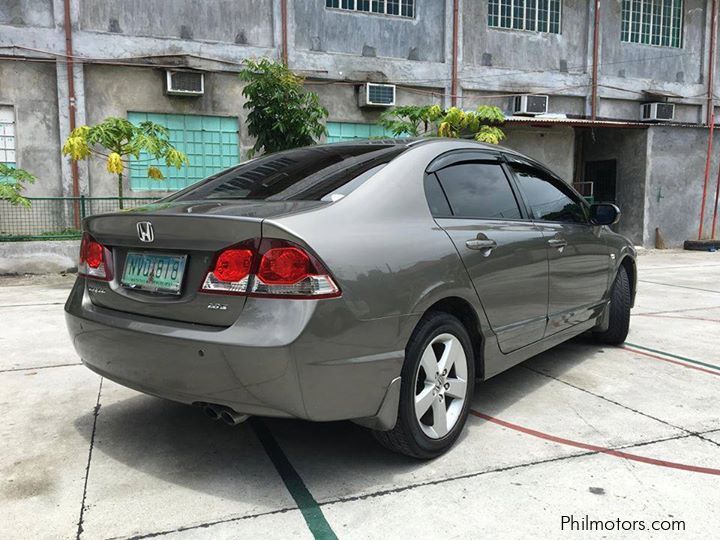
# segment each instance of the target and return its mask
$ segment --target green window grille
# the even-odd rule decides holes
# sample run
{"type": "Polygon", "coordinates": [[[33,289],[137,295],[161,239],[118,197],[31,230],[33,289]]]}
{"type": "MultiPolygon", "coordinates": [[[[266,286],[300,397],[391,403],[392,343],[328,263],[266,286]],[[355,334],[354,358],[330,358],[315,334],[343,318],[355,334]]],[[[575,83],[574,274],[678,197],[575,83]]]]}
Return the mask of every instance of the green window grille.
{"type": "Polygon", "coordinates": [[[164,162],[151,159],[149,155],[141,153],[138,160],[132,159],[130,169],[130,186],[133,191],[175,191],[186,187],[219,171],[239,163],[238,130],[238,118],[230,117],[129,112],[128,119],[135,124],[148,120],[164,126],[169,130],[170,142],[179,150],[185,153],[191,164],[178,169],[166,166],[164,162]],[[160,168],[166,179],[160,181],[147,178],[147,168],[151,164],[160,168]]]}
{"type": "Polygon", "coordinates": [[[488,23],[489,27],[518,30],[533,31],[560,34],[561,28],[562,0],[488,0],[488,23]]]}
{"type": "Polygon", "coordinates": [[[667,47],[682,48],[683,14],[683,0],[623,0],[621,14],[621,41],[625,42],[667,47]]]}
{"type": "Polygon", "coordinates": [[[328,143],[345,141],[355,139],[364,139],[378,137],[394,137],[391,131],[381,126],[372,124],[337,122],[327,122],[327,128],[328,132],[327,139],[328,143]]]}

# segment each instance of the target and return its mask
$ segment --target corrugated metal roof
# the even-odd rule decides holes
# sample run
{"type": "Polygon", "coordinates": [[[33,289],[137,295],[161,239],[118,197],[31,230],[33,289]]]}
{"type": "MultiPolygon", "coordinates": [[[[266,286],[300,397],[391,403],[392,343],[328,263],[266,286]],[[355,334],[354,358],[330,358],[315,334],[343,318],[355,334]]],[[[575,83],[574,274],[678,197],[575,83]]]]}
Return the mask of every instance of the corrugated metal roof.
{"type": "Polygon", "coordinates": [[[570,118],[559,116],[512,116],[506,117],[505,124],[511,124],[537,126],[541,126],[564,125],[573,127],[622,128],[632,128],[641,129],[659,125],[671,127],[694,128],[707,128],[707,126],[701,124],[697,124],[673,122],[660,122],[656,123],[648,122],[631,121],[609,120],[596,120],[577,118],[570,118]]]}

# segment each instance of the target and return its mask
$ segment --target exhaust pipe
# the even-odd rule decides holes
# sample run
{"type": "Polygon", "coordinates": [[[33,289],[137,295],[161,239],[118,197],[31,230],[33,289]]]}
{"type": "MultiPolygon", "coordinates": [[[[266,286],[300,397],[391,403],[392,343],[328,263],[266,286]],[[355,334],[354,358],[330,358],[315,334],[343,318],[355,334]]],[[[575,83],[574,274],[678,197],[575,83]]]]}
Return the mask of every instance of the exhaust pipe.
{"type": "Polygon", "coordinates": [[[237,425],[245,421],[250,417],[246,414],[241,414],[236,412],[231,409],[227,408],[223,408],[220,413],[220,419],[227,424],[233,426],[237,425]]]}
{"type": "Polygon", "coordinates": [[[209,404],[205,404],[202,409],[205,414],[205,415],[214,420],[219,420],[220,418],[220,411],[214,406],[209,404]]]}
{"type": "Polygon", "coordinates": [[[201,407],[206,416],[213,420],[220,420],[227,424],[232,426],[240,424],[249,418],[249,415],[239,413],[228,407],[223,405],[198,402],[197,405],[201,407]]]}

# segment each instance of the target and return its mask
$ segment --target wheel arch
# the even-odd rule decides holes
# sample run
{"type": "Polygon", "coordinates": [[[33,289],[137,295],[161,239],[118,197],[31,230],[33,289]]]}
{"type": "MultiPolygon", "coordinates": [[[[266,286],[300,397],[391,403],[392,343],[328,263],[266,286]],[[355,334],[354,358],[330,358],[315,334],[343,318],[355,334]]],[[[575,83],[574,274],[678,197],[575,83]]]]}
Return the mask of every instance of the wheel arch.
{"type": "Polygon", "coordinates": [[[634,306],[635,300],[636,291],[637,283],[637,272],[636,263],[632,257],[628,255],[622,258],[618,267],[618,271],[622,266],[627,271],[630,284],[631,294],[631,307],[634,306]]]}
{"type": "Polygon", "coordinates": [[[437,301],[425,310],[423,317],[430,313],[441,312],[454,316],[463,324],[470,337],[473,349],[473,356],[475,364],[475,374],[476,378],[484,378],[485,371],[484,366],[484,357],[483,350],[484,340],[478,315],[471,303],[461,297],[455,296],[448,296],[437,301]]]}

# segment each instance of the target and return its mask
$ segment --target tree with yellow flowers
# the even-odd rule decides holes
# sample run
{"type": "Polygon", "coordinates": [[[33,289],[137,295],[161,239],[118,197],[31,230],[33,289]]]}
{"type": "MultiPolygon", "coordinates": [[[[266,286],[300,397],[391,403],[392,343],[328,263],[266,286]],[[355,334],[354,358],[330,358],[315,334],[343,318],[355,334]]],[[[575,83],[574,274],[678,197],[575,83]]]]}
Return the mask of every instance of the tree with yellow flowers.
{"type": "MultiPolygon", "coordinates": [[[[155,159],[164,161],[167,166],[173,166],[179,169],[184,165],[189,165],[189,161],[184,153],[176,149],[169,141],[169,132],[164,126],[148,121],[135,125],[123,118],[109,117],[102,122],[93,126],[80,126],[73,130],[63,146],[62,153],[69,156],[76,161],[84,160],[93,154],[106,160],[107,171],[117,175],[117,183],[120,208],[122,209],[123,185],[123,174],[131,156],[137,159],[143,151],[155,159]]],[[[158,167],[150,165],[147,170],[148,177],[157,180],[163,180],[164,176],[158,167]]]]}
{"type": "Polygon", "coordinates": [[[498,144],[506,137],[501,127],[505,120],[503,113],[497,106],[480,105],[475,111],[467,111],[454,107],[444,110],[437,105],[432,105],[421,106],[411,105],[407,106],[396,107],[387,111],[381,115],[380,124],[397,136],[434,136],[456,138],[463,136],[472,136],[478,141],[493,144],[498,144]]]}

